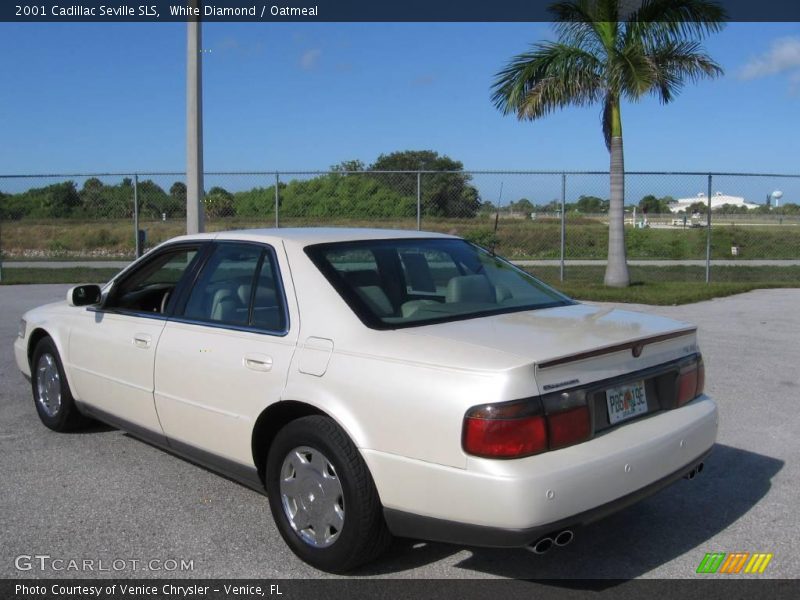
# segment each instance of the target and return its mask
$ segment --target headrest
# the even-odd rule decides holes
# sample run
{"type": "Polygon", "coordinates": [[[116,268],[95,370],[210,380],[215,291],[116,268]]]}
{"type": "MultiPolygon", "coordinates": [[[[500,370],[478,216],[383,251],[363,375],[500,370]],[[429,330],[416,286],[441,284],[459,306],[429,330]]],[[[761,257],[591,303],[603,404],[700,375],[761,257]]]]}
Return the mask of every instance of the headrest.
{"type": "Polygon", "coordinates": [[[482,275],[470,275],[466,276],[453,277],[448,283],[446,294],[446,302],[496,303],[496,296],[493,287],[487,278],[482,275]]]}

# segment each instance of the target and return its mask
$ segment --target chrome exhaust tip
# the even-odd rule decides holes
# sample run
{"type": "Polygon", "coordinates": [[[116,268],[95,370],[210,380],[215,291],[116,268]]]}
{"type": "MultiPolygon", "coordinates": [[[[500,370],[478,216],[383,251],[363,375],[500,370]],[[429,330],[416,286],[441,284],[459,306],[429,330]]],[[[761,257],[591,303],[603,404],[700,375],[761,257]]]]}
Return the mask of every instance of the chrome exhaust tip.
{"type": "Polygon", "coordinates": [[[544,554],[550,550],[553,546],[553,539],[549,537],[544,537],[530,545],[525,547],[530,551],[536,554],[540,555],[544,554]]]}
{"type": "Polygon", "coordinates": [[[565,546],[569,544],[573,541],[574,537],[574,533],[570,530],[563,530],[554,537],[554,541],[555,545],[561,547],[565,546]]]}

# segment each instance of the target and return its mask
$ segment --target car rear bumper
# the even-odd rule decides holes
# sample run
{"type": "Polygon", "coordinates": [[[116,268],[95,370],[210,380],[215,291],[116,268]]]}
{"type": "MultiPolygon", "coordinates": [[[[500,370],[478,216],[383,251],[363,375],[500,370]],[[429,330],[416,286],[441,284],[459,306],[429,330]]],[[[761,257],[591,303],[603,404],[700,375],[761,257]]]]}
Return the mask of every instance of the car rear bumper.
{"type": "Polygon", "coordinates": [[[657,492],[682,478],[702,464],[711,451],[709,451],[677,471],[632,493],[576,515],[554,522],[523,529],[500,528],[456,522],[428,517],[391,509],[384,509],[384,515],[390,531],[397,536],[470,546],[499,547],[520,547],[530,545],[544,536],[553,535],[566,529],[572,529],[598,520],[632,505],[657,492]]]}
{"type": "Polygon", "coordinates": [[[390,528],[396,535],[473,545],[506,547],[521,546],[555,530],[590,522],[636,502],[680,478],[703,460],[715,442],[718,416],[715,402],[707,396],[702,396],[680,409],[664,411],[610,430],[585,443],[527,458],[505,461],[468,457],[466,469],[457,469],[368,450],[362,452],[375,480],[390,528]]]}

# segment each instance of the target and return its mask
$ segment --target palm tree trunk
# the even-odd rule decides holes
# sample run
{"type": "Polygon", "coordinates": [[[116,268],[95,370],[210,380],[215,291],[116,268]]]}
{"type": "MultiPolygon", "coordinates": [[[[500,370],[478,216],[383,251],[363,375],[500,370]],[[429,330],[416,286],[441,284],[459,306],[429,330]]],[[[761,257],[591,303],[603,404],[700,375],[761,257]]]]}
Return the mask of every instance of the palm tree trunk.
{"type": "Polygon", "coordinates": [[[624,220],[624,156],[619,101],[613,103],[611,110],[610,179],[609,235],[608,258],[604,281],[606,286],[615,287],[626,287],[630,284],[625,243],[624,220]]]}

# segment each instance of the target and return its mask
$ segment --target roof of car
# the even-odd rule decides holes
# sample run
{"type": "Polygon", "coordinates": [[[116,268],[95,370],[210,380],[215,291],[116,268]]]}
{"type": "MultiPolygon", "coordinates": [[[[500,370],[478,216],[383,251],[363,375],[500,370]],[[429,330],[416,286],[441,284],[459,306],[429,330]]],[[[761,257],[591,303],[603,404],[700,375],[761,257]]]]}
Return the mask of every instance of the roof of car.
{"type": "Polygon", "coordinates": [[[181,239],[205,239],[248,240],[253,241],[283,239],[303,246],[312,244],[362,240],[387,239],[422,238],[453,238],[454,236],[434,232],[369,228],[305,227],[307,228],[280,228],[248,229],[214,232],[184,236],[181,239]]]}

